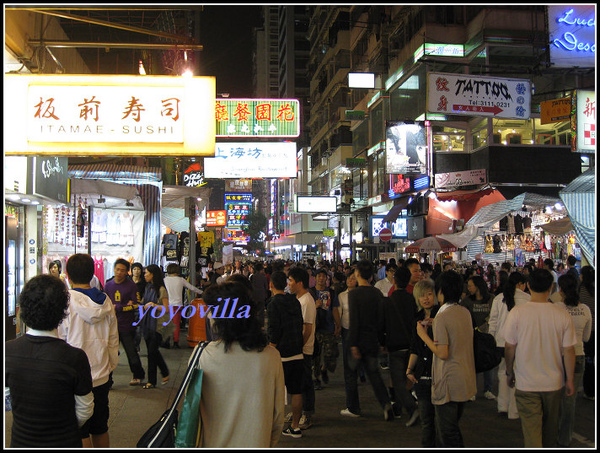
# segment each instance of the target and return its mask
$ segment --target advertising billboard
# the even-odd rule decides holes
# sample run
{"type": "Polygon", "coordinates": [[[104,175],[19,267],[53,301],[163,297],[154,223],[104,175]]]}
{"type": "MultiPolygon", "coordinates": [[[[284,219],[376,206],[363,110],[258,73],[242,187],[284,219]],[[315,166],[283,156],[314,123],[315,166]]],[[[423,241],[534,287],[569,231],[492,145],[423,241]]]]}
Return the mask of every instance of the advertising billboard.
{"type": "Polygon", "coordinates": [[[298,195],[296,199],[296,213],[328,213],[337,211],[337,198],[334,196],[302,196],[298,195]]]}
{"type": "Polygon", "coordinates": [[[371,216],[370,229],[370,237],[372,238],[379,237],[381,230],[385,228],[389,228],[392,232],[392,238],[394,239],[407,238],[408,234],[407,223],[407,218],[398,217],[394,222],[384,222],[383,220],[385,216],[371,216]]]}
{"type": "Polygon", "coordinates": [[[572,99],[573,107],[573,114],[571,118],[571,127],[573,136],[572,147],[572,151],[584,153],[595,153],[596,147],[596,133],[595,129],[596,125],[595,104],[595,91],[581,90],[577,90],[574,94],[572,99]]]}
{"type": "Polygon", "coordinates": [[[226,143],[216,143],[214,157],[204,159],[205,178],[217,179],[224,178],[238,179],[251,178],[295,178],[297,174],[297,166],[296,143],[288,142],[230,142],[226,143]]]}
{"type": "Polygon", "coordinates": [[[524,120],[530,118],[531,110],[531,82],[526,79],[515,79],[432,72],[428,73],[427,100],[427,112],[457,115],[463,115],[524,120]]]}
{"type": "Polygon", "coordinates": [[[217,99],[215,108],[216,120],[216,137],[299,137],[300,109],[299,101],[295,99],[217,99]]]}
{"type": "Polygon", "coordinates": [[[388,122],[386,129],[386,162],[388,174],[403,174],[408,173],[427,174],[427,161],[428,151],[426,130],[423,123],[388,122]]]}
{"type": "Polygon", "coordinates": [[[231,229],[241,229],[249,226],[249,215],[252,208],[252,203],[253,197],[251,193],[225,193],[225,207],[227,219],[226,222],[227,227],[231,229]]]}

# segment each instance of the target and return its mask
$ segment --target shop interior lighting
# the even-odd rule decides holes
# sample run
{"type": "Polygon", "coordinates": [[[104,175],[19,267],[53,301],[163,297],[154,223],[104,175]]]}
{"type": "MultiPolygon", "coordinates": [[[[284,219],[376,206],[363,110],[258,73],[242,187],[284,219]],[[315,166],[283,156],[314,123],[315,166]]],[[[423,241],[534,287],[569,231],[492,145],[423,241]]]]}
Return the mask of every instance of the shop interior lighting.
{"type": "Polygon", "coordinates": [[[139,60],[139,74],[142,75],[146,75],[146,73],[142,60],[139,60]]]}
{"type": "Polygon", "coordinates": [[[562,211],[563,207],[562,204],[561,204],[557,202],[554,207],[556,210],[561,211],[562,211]]]}

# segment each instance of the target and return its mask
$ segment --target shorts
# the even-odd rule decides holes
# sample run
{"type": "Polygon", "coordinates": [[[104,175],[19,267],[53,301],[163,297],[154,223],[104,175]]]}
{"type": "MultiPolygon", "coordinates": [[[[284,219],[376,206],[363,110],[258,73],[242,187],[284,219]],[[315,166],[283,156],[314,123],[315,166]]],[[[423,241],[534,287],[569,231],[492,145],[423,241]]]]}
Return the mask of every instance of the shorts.
{"type": "Polygon", "coordinates": [[[304,370],[304,364],[302,359],[285,362],[282,362],[284,374],[285,385],[289,394],[302,394],[302,386],[304,370]]]}
{"type": "Polygon", "coordinates": [[[94,387],[92,391],[94,396],[94,409],[92,417],[80,428],[82,439],[88,438],[90,434],[95,435],[99,435],[108,432],[109,406],[109,399],[110,381],[97,387],[94,387]]]}

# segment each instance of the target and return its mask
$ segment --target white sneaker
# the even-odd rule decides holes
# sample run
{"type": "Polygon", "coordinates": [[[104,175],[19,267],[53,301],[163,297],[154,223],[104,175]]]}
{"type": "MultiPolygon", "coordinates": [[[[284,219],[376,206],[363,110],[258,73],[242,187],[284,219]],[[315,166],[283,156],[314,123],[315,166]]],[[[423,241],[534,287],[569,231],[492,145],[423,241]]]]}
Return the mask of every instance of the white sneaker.
{"type": "Polygon", "coordinates": [[[470,397],[470,401],[476,401],[476,396],[474,395],[471,399],[470,397]]]}
{"type": "Polygon", "coordinates": [[[491,391],[487,391],[484,393],[484,397],[489,400],[495,400],[496,398],[496,397],[491,391]]]}
{"type": "Polygon", "coordinates": [[[340,411],[340,415],[346,416],[348,417],[357,418],[361,416],[352,412],[347,408],[340,411]]]}
{"type": "Polygon", "coordinates": [[[419,411],[416,407],[411,416],[411,417],[405,426],[407,427],[411,427],[412,426],[416,423],[419,418],[419,411]]]}

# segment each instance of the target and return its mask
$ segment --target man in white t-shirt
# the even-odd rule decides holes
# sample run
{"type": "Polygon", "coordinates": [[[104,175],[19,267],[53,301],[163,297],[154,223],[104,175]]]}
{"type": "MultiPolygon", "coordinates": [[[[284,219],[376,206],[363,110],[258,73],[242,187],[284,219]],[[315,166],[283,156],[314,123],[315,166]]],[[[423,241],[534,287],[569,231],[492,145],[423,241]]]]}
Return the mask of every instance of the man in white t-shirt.
{"type": "Polygon", "coordinates": [[[574,394],[574,381],[576,335],[572,320],[567,311],[548,301],[553,282],[553,275],[546,269],[535,269],[529,276],[528,285],[531,295],[531,301],[513,308],[509,313],[504,326],[506,372],[508,385],[516,388],[515,396],[523,431],[525,448],[556,447],[560,406],[564,385],[566,396],[574,394]],[[566,370],[566,383],[564,378],[566,370]]]}
{"type": "Polygon", "coordinates": [[[381,291],[384,297],[388,297],[394,289],[394,275],[397,268],[396,264],[392,263],[385,264],[385,278],[381,279],[376,282],[375,287],[381,291]]]}
{"type": "Polygon", "coordinates": [[[314,349],[316,310],[316,304],[312,296],[308,290],[309,286],[309,275],[306,269],[300,267],[290,268],[288,275],[288,285],[290,293],[295,294],[301,306],[303,319],[303,335],[304,343],[303,347],[304,363],[304,371],[302,395],[303,405],[303,413],[299,425],[300,429],[308,429],[312,424],[312,417],[315,411],[315,392],[312,377],[312,364],[314,349]]]}

